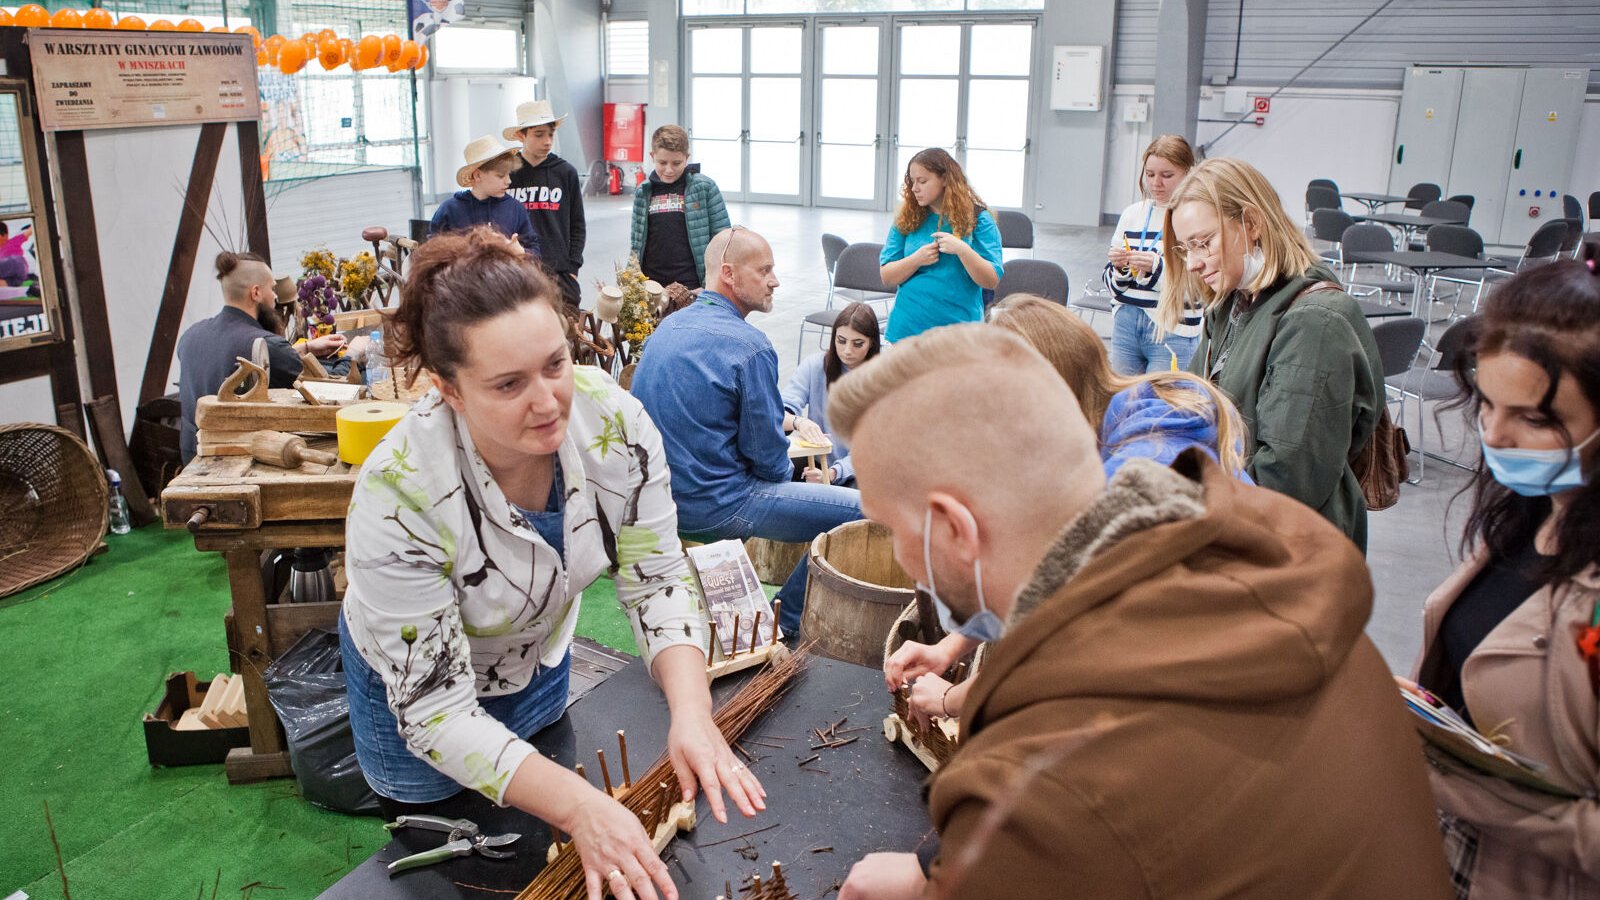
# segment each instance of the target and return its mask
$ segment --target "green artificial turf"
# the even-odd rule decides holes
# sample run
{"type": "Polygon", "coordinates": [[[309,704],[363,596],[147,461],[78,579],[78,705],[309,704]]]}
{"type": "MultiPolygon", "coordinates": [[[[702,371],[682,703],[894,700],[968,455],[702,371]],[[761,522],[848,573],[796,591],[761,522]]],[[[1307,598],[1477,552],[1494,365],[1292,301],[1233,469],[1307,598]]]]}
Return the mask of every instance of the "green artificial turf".
{"type": "MultiPolygon", "coordinates": [[[[7,835],[0,843],[0,898],[20,889],[31,898],[62,898],[63,890],[45,817],[47,803],[73,898],[212,898],[294,900],[316,896],[387,842],[380,820],[322,811],[301,800],[291,779],[230,787],[220,765],[157,769],[147,763],[141,718],[159,703],[167,673],[192,669],[204,680],[228,665],[222,618],[230,600],[221,556],[197,552],[187,534],[149,527],[124,536],[108,535],[109,550],[75,572],[0,602],[0,685],[0,752],[5,768],[0,814],[7,835]]],[[[604,578],[586,591],[577,633],[634,653],[633,637],[604,578]]]]}

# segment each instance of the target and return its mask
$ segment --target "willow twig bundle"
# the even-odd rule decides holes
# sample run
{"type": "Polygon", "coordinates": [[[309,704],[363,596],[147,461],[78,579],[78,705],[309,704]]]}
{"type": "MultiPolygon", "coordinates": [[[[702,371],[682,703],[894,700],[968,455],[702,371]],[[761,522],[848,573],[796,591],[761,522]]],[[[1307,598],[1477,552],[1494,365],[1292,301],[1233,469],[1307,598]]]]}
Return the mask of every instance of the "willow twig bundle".
{"type": "MultiPolygon", "coordinates": [[[[757,718],[773,708],[792,685],[806,663],[809,645],[804,645],[783,659],[769,663],[714,714],[714,721],[723,737],[731,746],[757,718]]],[[[663,752],[650,769],[616,795],[616,799],[637,816],[652,838],[656,825],[665,820],[682,789],[667,753],[663,752]]],[[[586,893],[582,862],[574,845],[570,842],[562,846],[559,853],[518,896],[515,900],[584,900],[586,893]]]]}

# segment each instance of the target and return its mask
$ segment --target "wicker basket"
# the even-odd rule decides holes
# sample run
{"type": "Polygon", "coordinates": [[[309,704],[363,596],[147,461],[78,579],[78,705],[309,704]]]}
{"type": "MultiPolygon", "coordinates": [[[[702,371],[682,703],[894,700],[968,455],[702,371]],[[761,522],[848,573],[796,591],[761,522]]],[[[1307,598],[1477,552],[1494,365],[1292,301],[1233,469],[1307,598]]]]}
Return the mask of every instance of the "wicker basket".
{"type": "Polygon", "coordinates": [[[41,424],[21,423],[0,426],[0,597],[8,596],[80,566],[100,544],[108,526],[109,488],[96,456],[82,440],[63,428],[41,424]]]}

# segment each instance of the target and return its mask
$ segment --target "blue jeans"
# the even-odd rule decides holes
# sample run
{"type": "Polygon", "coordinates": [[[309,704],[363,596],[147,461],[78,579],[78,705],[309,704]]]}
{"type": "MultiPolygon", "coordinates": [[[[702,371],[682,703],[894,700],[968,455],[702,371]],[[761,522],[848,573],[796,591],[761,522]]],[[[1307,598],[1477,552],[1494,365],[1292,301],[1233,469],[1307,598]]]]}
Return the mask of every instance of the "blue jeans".
{"type": "MultiPolygon", "coordinates": [[[[357,760],[368,783],[378,795],[406,803],[435,803],[462,791],[464,787],[411,752],[388,705],[387,687],[354,646],[342,613],[339,617],[340,644],[357,760]]],[[[570,651],[560,664],[539,671],[528,686],[515,694],[478,698],[485,712],[525,739],[561,718],[565,711],[570,667],[570,651]]]]}
{"type": "Polygon", "coordinates": [[[1119,374],[1130,376],[1167,371],[1173,368],[1173,354],[1177,356],[1177,369],[1186,371],[1198,343],[1198,337],[1186,337],[1170,334],[1158,342],[1156,324],[1142,308],[1119,303],[1114,313],[1114,327],[1109,349],[1111,366],[1119,374]]]}
{"type": "MultiPolygon", "coordinates": [[[[697,531],[696,535],[716,540],[760,537],[779,542],[807,542],[841,524],[861,519],[859,491],[849,488],[800,482],[772,483],[758,481],[733,517],[714,527],[697,531]]],[[[798,635],[805,596],[809,556],[804,555],[775,597],[782,602],[780,625],[786,635],[798,635]]]]}

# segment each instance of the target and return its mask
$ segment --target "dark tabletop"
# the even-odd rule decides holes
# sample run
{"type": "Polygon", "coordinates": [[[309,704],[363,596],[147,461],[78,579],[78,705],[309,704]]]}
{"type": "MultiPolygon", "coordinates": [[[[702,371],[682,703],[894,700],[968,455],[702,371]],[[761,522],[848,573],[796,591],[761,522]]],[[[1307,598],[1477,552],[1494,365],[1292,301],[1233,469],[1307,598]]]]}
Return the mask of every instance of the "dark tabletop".
{"type": "Polygon", "coordinates": [[[1465,220],[1458,217],[1440,217],[1393,213],[1370,213],[1352,216],[1357,220],[1411,228],[1429,228],[1436,225],[1455,224],[1464,224],[1465,220]]]}
{"type": "Polygon", "coordinates": [[[1365,251],[1353,252],[1347,251],[1344,258],[1346,263],[1374,263],[1399,266],[1417,271],[1458,268],[1465,269],[1477,268],[1484,269],[1504,265],[1503,260],[1485,259],[1435,251],[1365,251]]]}
{"type": "Polygon", "coordinates": [[[1401,317],[1410,315],[1410,310],[1406,307],[1386,305],[1361,298],[1353,298],[1365,318],[1373,318],[1401,317]]]}
{"type": "Polygon", "coordinates": [[[1356,192],[1344,192],[1339,196],[1368,203],[1385,203],[1404,202],[1410,199],[1410,197],[1378,193],[1356,192]]]}
{"type": "MultiPolygon", "coordinates": [[[[702,796],[697,805],[697,828],[670,843],[664,855],[682,898],[713,898],[731,881],[735,891],[750,873],[769,874],[771,861],[781,861],[792,892],[803,898],[818,897],[843,878],[857,859],[873,850],[910,851],[932,836],[920,788],[929,773],[907,750],[884,741],[881,724],[891,705],[880,670],[815,657],[779,705],[754,723],[746,735],[786,746],[784,751],[746,744],[755,759],[750,766],[768,792],[766,812],[747,820],[731,809],[727,825],[717,824],[702,796]],[[867,726],[857,742],[840,748],[811,751],[805,735],[848,716],[846,727],[867,726]],[[814,752],[822,758],[801,770],[797,763],[814,752]]],[[[521,832],[516,859],[502,861],[470,856],[390,876],[384,867],[397,858],[440,845],[447,835],[404,828],[383,849],[322,894],[322,898],[373,900],[388,898],[502,898],[525,887],[542,867],[550,833],[543,823],[519,811],[497,808],[476,792],[466,791],[439,806],[438,815],[473,819],[486,834],[521,832]]],[[[592,780],[599,781],[594,749],[604,748],[616,779],[616,729],[626,729],[633,772],[644,771],[664,748],[669,721],[665,701],[639,660],[633,661],[571,707],[561,720],[533,737],[535,747],[565,765],[583,762],[592,780]]],[[[744,672],[717,681],[713,693],[719,705],[750,676],[744,672]]],[[[374,841],[384,838],[378,819],[372,819],[374,841]]]]}

